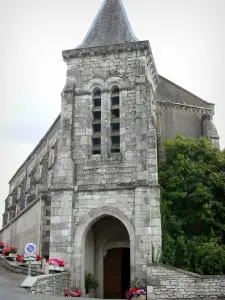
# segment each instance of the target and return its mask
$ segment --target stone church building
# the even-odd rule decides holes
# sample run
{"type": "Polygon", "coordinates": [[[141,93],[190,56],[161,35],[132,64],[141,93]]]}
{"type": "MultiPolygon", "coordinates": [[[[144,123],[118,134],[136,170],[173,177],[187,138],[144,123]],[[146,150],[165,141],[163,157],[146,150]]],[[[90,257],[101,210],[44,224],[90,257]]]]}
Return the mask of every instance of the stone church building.
{"type": "Polygon", "coordinates": [[[105,0],[89,31],[81,44],[75,49],[63,51],[62,55],[67,68],[66,84],[62,92],[61,113],[44,137],[10,181],[9,195],[5,201],[5,211],[3,215],[3,227],[0,233],[0,240],[18,247],[21,254],[27,242],[34,242],[41,256],[64,259],[67,267],[71,270],[72,286],[84,289],[84,277],[85,271],[92,273],[99,282],[98,296],[104,298],[121,298],[133,278],[148,271],[148,266],[153,262],[159,262],[162,244],[160,206],[160,188],[158,181],[157,151],[163,138],[172,138],[178,133],[196,138],[204,136],[211,140],[214,145],[218,145],[219,137],[212,120],[214,113],[214,105],[201,99],[158,74],[149,42],[138,40],[134,35],[127,17],[121,0],[105,0]]]}

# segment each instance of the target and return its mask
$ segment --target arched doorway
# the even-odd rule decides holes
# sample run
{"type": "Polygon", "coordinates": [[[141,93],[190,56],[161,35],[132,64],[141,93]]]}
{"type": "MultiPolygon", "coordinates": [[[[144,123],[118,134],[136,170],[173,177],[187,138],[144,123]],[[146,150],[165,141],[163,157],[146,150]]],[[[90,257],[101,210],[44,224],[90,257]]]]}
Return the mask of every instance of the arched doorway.
{"type": "Polygon", "coordinates": [[[92,273],[99,282],[99,288],[96,296],[100,298],[124,298],[124,292],[131,278],[133,278],[135,273],[134,260],[135,235],[133,226],[127,216],[117,209],[112,207],[102,207],[93,210],[82,219],[75,233],[73,263],[72,278],[72,286],[81,288],[84,294],[85,292],[85,284],[84,280],[85,270],[92,273]],[[109,257],[108,261],[116,261],[118,269],[113,271],[117,272],[117,290],[112,286],[105,284],[113,275],[106,268],[110,269],[110,266],[107,267],[107,255],[112,255],[112,253],[114,248],[114,258],[109,257]]]}
{"type": "Polygon", "coordinates": [[[105,216],[95,222],[89,230],[86,237],[85,248],[85,269],[87,273],[92,273],[99,283],[99,287],[98,296],[107,299],[120,299],[124,298],[125,291],[128,289],[130,281],[130,241],[128,231],[122,222],[114,217],[109,216],[105,216]]]}

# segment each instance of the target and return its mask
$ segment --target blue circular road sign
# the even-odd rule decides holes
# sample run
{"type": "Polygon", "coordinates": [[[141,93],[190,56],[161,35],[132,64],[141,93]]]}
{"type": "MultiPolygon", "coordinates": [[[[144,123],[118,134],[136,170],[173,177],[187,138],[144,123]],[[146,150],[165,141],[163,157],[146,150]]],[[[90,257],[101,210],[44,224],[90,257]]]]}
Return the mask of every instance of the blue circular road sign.
{"type": "Polygon", "coordinates": [[[32,243],[28,243],[25,247],[25,250],[26,254],[31,255],[35,253],[36,251],[36,245],[32,243]]]}

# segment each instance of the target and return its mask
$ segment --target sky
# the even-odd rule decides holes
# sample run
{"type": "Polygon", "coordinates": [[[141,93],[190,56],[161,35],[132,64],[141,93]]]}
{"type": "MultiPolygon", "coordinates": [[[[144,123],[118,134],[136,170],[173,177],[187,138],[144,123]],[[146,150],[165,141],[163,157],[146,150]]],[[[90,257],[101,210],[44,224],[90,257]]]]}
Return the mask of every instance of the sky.
{"type": "MultiPolygon", "coordinates": [[[[62,50],[72,49],[80,44],[87,32],[103,1],[98,0],[0,0],[0,95],[1,107],[0,130],[0,216],[4,211],[4,201],[8,194],[8,182],[16,171],[46,132],[60,112],[60,95],[65,84],[66,76],[66,67],[61,54],[62,50]]],[[[225,130],[224,126],[225,100],[224,94],[225,76],[225,20],[224,16],[225,6],[225,0],[123,0],[131,25],[136,36],[140,40],[149,40],[150,42],[158,73],[200,97],[205,100],[216,104],[214,120],[221,138],[220,142],[221,148],[225,148],[225,130]]]]}

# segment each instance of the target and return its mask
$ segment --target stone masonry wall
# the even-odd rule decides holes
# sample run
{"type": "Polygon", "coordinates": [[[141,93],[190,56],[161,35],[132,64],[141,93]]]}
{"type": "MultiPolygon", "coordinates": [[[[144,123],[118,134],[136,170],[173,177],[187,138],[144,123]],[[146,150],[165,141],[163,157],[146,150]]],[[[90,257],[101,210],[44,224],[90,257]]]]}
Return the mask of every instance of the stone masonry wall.
{"type": "Polygon", "coordinates": [[[39,276],[35,282],[28,290],[29,293],[32,294],[48,296],[64,296],[64,289],[69,289],[70,285],[70,274],[68,273],[64,273],[60,274],[56,274],[39,276]]]}
{"type": "Polygon", "coordinates": [[[5,227],[0,231],[0,240],[12,246],[16,246],[18,249],[18,253],[23,253],[25,245],[29,242],[35,243],[37,247],[37,253],[40,253],[40,239],[41,217],[41,203],[40,199],[37,199],[36,203],[35,203],[29,207],[22,213],[13,220],[5,227]]]}
{"type": "Polygon", "coordinates": [[[50,230],[51,201],[50,196],[43,194],[39,196],[21,212],[4,227],[0,231],[0,241],[2,241],[9,245],[18,247],[18,253],[24,253],[24,249],[25,245],[29,242],[34,242],[37,248],[37,253],[47,258],[49,257],[50,230]]]}
{"type": "Polygon", "coordinates": [[[181,299],[220,298],[225,298],[225,276],[203,276],[171,267],[164,265],[157,264],[155,265],[151,265],[151,275],[150,279],[152,282],[152,286],[148,288],[148,299],[152,299],[153,297],[156,299],[181,299]]]}

